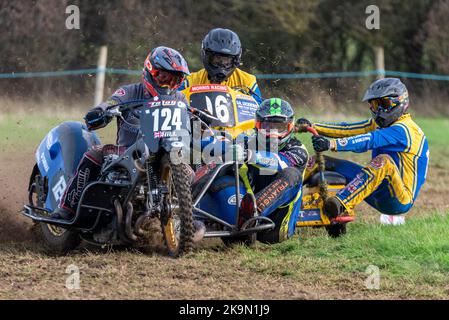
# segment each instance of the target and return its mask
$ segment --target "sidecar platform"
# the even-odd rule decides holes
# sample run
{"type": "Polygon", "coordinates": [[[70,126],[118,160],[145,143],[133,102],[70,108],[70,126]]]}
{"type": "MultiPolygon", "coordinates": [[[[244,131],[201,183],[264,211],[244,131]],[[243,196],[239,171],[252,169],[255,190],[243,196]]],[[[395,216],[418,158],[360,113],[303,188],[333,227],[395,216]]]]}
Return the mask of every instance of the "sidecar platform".
{"type": "Polygon", "coordinates": [[[50,217],[52,211],[45,208],[38,207],[31,204],[26,204],[21,212],[24,216],[32,219],[33,221],[45,223],[64,228],[73,228],[82,231],[91,231],[95,229],[100,221],[101,217],[105,215],[109,215],[114,213],[113,205],[105,206],[105,199],[112,197],[118,197],[129,185],[114,184],[99,182],[95,182],[88,185],[82,193],[75,216],[72,220],[55,219],[50,217]]]}

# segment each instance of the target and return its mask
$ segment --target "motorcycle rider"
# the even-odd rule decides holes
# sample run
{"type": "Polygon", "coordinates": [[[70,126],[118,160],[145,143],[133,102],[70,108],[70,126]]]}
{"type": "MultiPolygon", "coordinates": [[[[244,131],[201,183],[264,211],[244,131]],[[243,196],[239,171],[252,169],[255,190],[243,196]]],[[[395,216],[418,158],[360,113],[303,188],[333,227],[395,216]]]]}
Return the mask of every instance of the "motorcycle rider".
{"type": "Polygon", "coordinates": [[[262,101],[261,93],[256,80],[256,77],[238,68],[241,64],[242,48],[240,40],[237,34],[229,29],[215,28],[210,31],[205,37],[202,42],[201,54],[201,58],[204,68],[187,76],[183,84],[179,90],[184,90],[190,86],[204,84],[222,84],[231,87],[241,87],[248,88],[254,99],[260,104],[262,101]]]}
{"type": "MultiPolygon", "coordinates": [[[[372,160],[366,167],[349,161],[326,157],[326,167],[343,175],[350,183],[334,197],[330,197],[326,202],[324,208],[325,213],[331,218],[336,217],[353,208],[364,200],[370,205],[382,213],[390,215],[402,214],[408,212],[412,207],[418,196],[420,190],[426,179],[429,157],[428,143],[425,134],[408,113],[409,101],[408,91],[406,87],[398,78],[386,78],[375,81],[367,90],[362,100],[369,103],[372,116],[370,120],[354,123],[315,123],[313,126],[321,136],[312,137],[314,149],[319,152],[330,150],[336,152],[343,152],[350,151],[359,153],[372,150],[372,160]]],[[[299,124],[312,125],[307,119],[298,119],[299,124]]]]}
{"type": "MultiPolygon", "coordinates": [[[[301,203],[301,193],[304,170],[308,161],[308,152],[304,145],[293,136],[295,119],[293,110],[289,102],[278,98],[272,98],[263,101],[256,112],[256,133],[255,138],[257,152],[252,152],[249,156],[249,176],[251,176],[257,211],[260,215],[277,217],[275,222],[279,232],[275,236],[262,233],[258,234],[259,241],[272,243],[289,238],[293,235],[296,227],[297,216],[293,207],[301,203]],[[276,150],[269,150],[273,143],[278,146],[276,150]],[[289,206],[284,206],[291,203],[296,197],[296,201],[289,206]]],[[[254,202],[251,194],[247,194],[243,197],[240,209],[240,215],[243,219],[251,217],[254,209],[254,202]]],[[[253,145],[249,139],[248,146],[253,145]]]]}
{"type": "MultiPolygon", "coordinates": [[[[84,119],[89,130],[96,130],[104,127],[112,120],[105,111],[108,107],[131,101],[154,98],[154,99],[175,101],[187,104],[184,94],[177,91],[185,77],[189,72],[187,63],[181,54],[177,51],[168,47],[160,46],[152,50],[145,60],[141,82],[120,87],[108,100],[93,108],[85,115],[84,119]]],[[[87,151],[79,163],[76,173],[69,182],[58,208],[53,212],[52,217],[61,219],[70,220],[74,217],[83,189],[91,182],[96,180],[100,173],[101,167],[105,156],[112,154],[119,154],[123,152],[136,141],[139,128],[139,119],[130,112],[123,112],[124,121],[117,119],[117,138],[116,145],[98,145],[87,151]]]]}

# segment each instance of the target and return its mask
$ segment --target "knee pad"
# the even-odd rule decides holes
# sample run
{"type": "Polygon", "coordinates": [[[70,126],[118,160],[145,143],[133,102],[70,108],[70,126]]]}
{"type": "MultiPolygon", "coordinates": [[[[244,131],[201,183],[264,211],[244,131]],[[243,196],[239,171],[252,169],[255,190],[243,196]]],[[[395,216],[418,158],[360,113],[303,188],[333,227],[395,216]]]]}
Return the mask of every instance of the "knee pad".
{"type": "Polygon", "coordinates": [[[295,167],[289,167],[282,170],[282,171],[278,173],[278,178],[287,181],[290,186],[293,186],[298,184],[302,182],[302,174],[301,170],[295,167]]]}

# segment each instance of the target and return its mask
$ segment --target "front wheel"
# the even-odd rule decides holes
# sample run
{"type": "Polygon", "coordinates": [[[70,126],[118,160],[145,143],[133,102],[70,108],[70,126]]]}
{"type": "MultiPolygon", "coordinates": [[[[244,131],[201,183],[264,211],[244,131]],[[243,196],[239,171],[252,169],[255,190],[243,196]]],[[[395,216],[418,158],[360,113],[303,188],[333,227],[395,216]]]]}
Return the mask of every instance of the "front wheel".
{"type": "Polygon", "coordinates": [[[168,159],[162,160],[161,179],[167,188],[168,192],[164,200],[163,211],[161,214],[161,225],[164,241],[170,256],[177,257],[191,251],[193,247],[194,228],[192,206],[193,208],[190,181],[190,177],[185,173],[189,171],[184,168],[185,164],[174,165],[168,159]]]}

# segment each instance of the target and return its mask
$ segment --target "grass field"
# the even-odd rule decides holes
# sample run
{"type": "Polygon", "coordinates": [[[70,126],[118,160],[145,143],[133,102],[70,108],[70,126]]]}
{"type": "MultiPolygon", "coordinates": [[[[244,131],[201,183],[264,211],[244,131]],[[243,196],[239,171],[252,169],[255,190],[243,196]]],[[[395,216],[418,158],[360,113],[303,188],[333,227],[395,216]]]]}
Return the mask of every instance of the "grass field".
{"type": "MultiPolygon", "coordinates": [[[[64,257],[48,256],[28,233],[29,224],[16,213],[26,198],[26,180],[31,169],[35,147],[50,128],[66,119],[81,120],[80,112],[73,110],[69,115],[63,112],[38,116],[25,112],[0,115],[0,181],[3,191],[0,200],[0,298],[177,298],[298,299],[307,298],[332,299],[341,298],[372,299],[449,298],[449,201],[447,197],[449,190],[449,149],[446,141],[449,136],[449,119],[418,118],[417,121],[428,137],[431,155],[428,180],[415,207],[407,216],[405,226],[380,226],[378,213],[364,205],[360,207],[357,221],[348,227],[348,235],[338,239],[330,239],[322,229],[301,229],[293,239],[274,246],[258,244],[253,248],[238,246],[228,250],[215,240],[207,242],[190,255],[178,260],[168,258],[156,251],[144,253],[130,250],[101,251],[86,247],[64,257]],[[72,291],[65,288],[66,268],[71,264],[78,266],[81,272],[81,289],[72,291]],[[380,277],[379,288],[368,289],[372,272],[378,268],[380,277]]],[[[105,142],[113,142],[114,130],[113,125],[99,134],[105,142]]],[[[345,155],[345,157],[362,162],[368,159],[367,155],[359,156],[345,155]]],[[[310,140],[304,135],[303,140],[310,140]]]]}

